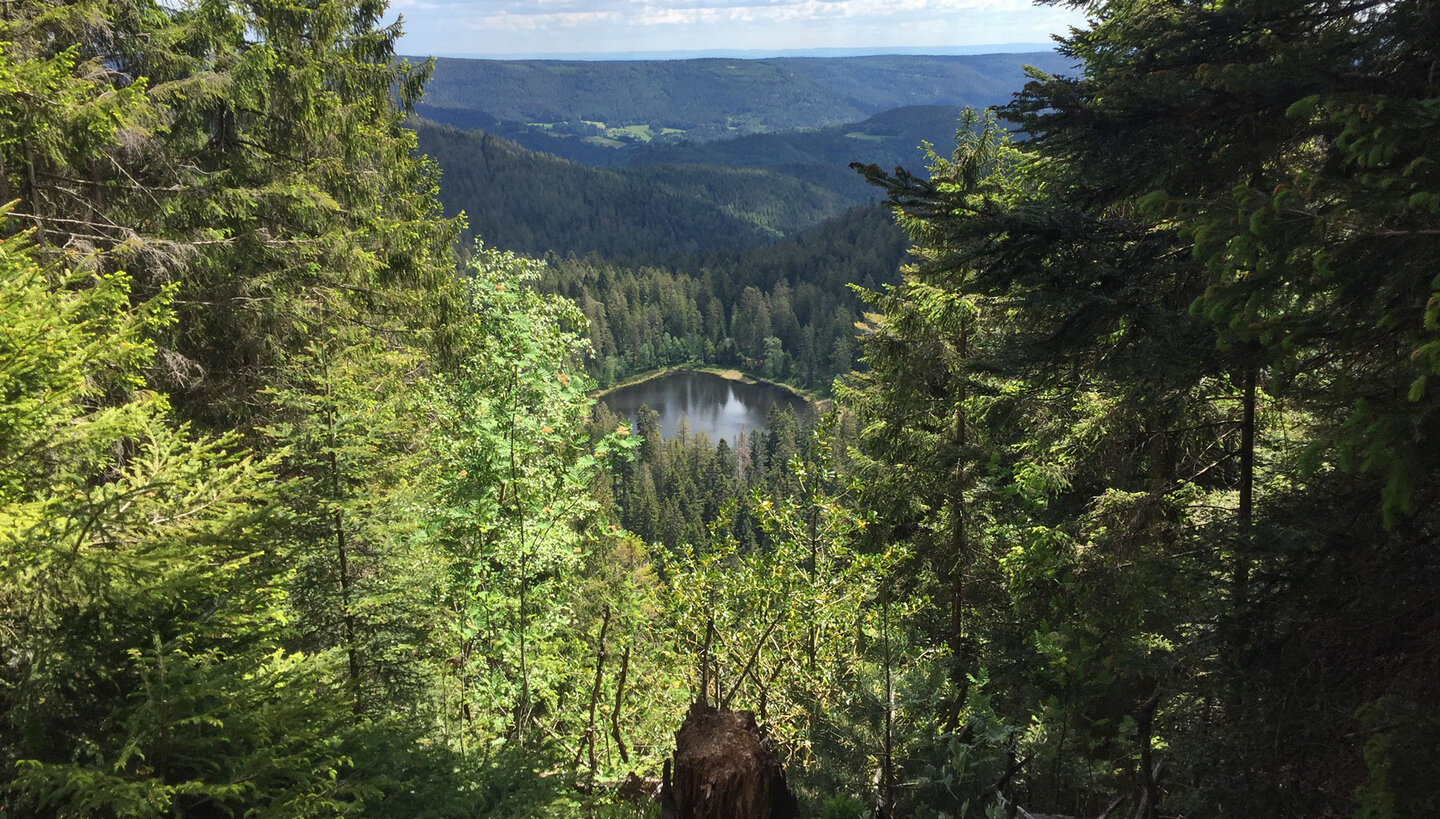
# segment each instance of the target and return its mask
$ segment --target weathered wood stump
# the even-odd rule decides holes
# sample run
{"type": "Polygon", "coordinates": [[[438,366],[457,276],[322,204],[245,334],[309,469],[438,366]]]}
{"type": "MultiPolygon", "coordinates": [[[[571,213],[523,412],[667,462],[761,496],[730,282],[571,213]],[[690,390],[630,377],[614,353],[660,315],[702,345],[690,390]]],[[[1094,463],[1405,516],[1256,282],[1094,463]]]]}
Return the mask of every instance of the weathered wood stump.
{"type": "Polygon", "coordinates": [[[775,757],[770,739],[757,724],[753,712],[717,710],[702,702],[693,703],[676,737],[673,778],[667,777],[662,789],[662,815],[676,819],[792,819],[798,815],[798,806],[786,783],[783,768],[775,757]]]}

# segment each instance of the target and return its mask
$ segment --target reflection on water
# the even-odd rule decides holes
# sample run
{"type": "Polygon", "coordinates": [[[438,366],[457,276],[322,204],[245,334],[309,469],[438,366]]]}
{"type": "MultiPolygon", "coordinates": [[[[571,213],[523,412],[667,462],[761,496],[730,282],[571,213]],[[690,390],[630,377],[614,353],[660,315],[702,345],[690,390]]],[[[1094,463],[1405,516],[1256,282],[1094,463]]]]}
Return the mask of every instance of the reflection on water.
{"type": "Polygon", "coordinates": [[[806,418],[811,410],[805,401],[787,390],[764,383],[749,384],[725,379],[712,373],[681,371],[615,390],[600,398],[616,414],[633,419],[640,405],[644,404],[659,413],[662,437],[674,438],[680,417],[687,417],[692,434],[704,431],[714,443],[723,438],[733,444],[741,430],[763,429],[771,404],[793,408],[799,418],[806,418]]]}

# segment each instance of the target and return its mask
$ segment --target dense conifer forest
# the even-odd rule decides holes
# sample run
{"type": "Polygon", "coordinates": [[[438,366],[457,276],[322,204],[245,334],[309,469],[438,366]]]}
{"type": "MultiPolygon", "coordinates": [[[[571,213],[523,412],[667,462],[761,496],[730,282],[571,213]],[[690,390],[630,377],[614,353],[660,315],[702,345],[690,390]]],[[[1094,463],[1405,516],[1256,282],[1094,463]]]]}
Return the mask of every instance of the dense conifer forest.
{"type": "Polygon", "coordinates": [[[589,166],[524,149],[501,137],[479,131],[463,131],[422,121],[416,123],[422,149],[444,169],[441,197],[450,215],[467,214],[467,239],[474,235],[496,246],[533,256],[595,253],[608,258],[669,262],[693,254],[758,247],[820,224],[864,201],[791,175],[712,165],[655,165],[618,169],[589,166]]]}
{"type": "MultiPolygon", "coordinates": [[[[373,0],[7,0],[0,9],[0,817],[659,817],[655,792],[692,701],[755,712],[805,817],[1356,817],[1440,816],[1440,5],[1431,0],[1105,0],[997,108],[962,113],[951,140],[896,168],[861,156],[853,170],[876,203],[849,197],[817,176],[750,167],[743,157],[787,143],[822,167],[850,144],[755,120],[736,140],[658,150],[709,164],[631,164],[622,170],[542,156],[484,133],[415,116],[435,64],[396,57],[399,29],[373,0]],[[594,391],[674,365],[723,365],[829,397],[831,411],[812,421],[772,411],[765,429],[717,442],[685,429],[668,441],[643,409],[633,422],[597,406],[594,391]]],[[[852,68],[780,61],[737,62],[756,80],[826,103],[815,77],[852,68]]],[[[869,89],[859,115],[935,102],[869,89]]],[[[460,108],[464,89],[450,81],[431,105],[460,108]]]]}

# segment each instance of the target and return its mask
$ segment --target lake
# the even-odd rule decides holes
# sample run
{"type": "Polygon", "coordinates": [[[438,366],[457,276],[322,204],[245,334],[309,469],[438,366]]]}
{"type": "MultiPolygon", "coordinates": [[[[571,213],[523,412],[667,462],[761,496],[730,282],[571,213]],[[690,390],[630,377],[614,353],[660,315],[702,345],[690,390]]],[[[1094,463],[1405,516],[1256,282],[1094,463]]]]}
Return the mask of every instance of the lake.
{"type": "Polygon", "coordinates": [[[788,390],[765,383],[747,383],[728,379],[710,372],[678,371],[608,392],[599,398],[616,414],[633,419],[642,403],[659,413],[662,437],[673,438],[680,418],[687,417],[692,433],[705,432],[714,443],[724,439],[733,445],[741,430],[763,429],[771,404],[792,408],[801,420],[811,416],[811,408],[806,401],[788,390]]]}

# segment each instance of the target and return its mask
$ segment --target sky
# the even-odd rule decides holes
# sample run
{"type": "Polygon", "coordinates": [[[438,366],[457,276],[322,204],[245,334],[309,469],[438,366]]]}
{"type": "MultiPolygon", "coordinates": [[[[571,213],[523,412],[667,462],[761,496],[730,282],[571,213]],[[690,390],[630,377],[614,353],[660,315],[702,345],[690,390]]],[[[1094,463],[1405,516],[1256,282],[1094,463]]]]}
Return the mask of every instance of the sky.
{"type": "Polygon", "coordinates": [[[1046,44],[1053,35],[1083,24],[1083,15],[1066,7],[1035,5],[1029,0],[392,0],[391,11],[403,14],[405,34],[398,49],[401,54],[509,58],[561,57],[644,56],[693,51],[730,53],[741,57],[750,52],[794,52],[812,49],[840,49],[871,53],[1003,44],[1046,44]]]}

